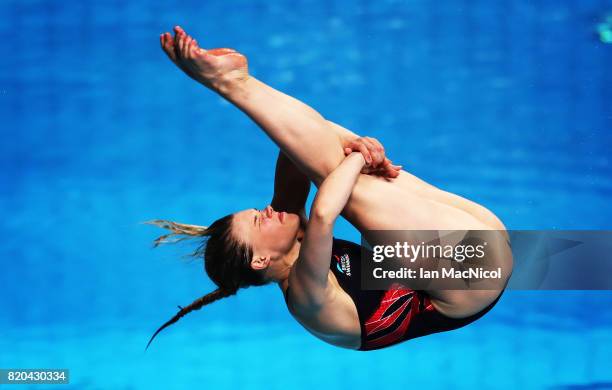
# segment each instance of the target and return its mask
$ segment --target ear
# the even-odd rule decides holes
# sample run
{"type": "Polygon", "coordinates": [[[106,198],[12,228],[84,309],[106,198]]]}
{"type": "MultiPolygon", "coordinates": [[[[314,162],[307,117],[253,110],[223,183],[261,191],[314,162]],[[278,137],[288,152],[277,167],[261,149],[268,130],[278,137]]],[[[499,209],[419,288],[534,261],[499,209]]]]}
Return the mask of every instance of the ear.
{"type": "Polygon", "coordinates": [[[267,269],[270,263],[270,257],[264,256],[256,256],[254,255],[252,260],[251,261],[251,268],[257,271],[267,269]]]}

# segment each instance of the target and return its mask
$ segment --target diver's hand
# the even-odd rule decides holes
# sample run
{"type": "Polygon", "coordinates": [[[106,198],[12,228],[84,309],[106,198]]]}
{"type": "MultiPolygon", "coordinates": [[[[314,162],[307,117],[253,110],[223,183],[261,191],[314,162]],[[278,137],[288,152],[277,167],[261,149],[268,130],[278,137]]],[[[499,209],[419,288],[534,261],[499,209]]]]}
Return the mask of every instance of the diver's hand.
{"type": "Polygon", "coordinates": [[[360,173],[382,176],[386,178],[393,178],[398,177],[402,167],[394,164],[386,157],[384,148],[380,142],[374,138],[370,137],[361,137],[348,141],[344,146],[344,152],[346,156],[353,152],[358,152],[362,154],[366,162],[366,164],[360,173]]]}

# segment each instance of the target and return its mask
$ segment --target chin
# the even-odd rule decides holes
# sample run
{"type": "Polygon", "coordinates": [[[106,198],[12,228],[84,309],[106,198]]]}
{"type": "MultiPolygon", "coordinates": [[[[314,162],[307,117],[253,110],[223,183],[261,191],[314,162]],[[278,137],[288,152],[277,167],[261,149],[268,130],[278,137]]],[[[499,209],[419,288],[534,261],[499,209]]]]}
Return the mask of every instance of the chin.
{"type": "Polygon", "coordinates": [[[287,217],[289,223],[299,225],[301,221],[301,219],[299,215],[294,213],[287,213],[286,215],[286,219],[287,217]]]}

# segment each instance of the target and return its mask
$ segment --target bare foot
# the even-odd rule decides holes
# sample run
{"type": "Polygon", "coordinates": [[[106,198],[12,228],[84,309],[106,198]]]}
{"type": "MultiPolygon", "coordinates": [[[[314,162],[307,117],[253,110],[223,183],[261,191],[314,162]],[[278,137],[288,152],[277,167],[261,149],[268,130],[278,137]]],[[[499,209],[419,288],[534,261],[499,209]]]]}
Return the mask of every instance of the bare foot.
{"type": "Polygon", "coordinates": [[[248,66],[246,57],[232,49],[221,48],[206,50],[199,47],[196,40],[186,34],[184,30],[177,26],[174,30],[174,37],[168,32],[160,35],[160,42],[163,50],[174,63],[190,77],[204,85],[218,92],[222,92],[236,83],[245,82],[248,78],[248,66]]]}

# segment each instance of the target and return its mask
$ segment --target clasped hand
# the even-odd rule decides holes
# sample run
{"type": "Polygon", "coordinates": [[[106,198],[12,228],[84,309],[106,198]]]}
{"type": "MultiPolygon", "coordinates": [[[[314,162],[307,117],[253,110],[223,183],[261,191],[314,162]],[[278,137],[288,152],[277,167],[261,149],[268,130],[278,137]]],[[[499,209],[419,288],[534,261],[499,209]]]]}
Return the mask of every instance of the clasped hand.
{"type": "Polygon", "coordinates": [[[395,178],[399,176],[402,166],[400,165],[394,165],[385,155],[385,151],[383,146],[377,139],[370,137],[360,137],[353,140],[347,141],[344,146],[344,152],[346,156],[353,152],[360,152],[363,156],[366,162],[366,164],[362,170],[361,173],[389,178],[395,178]]]}

